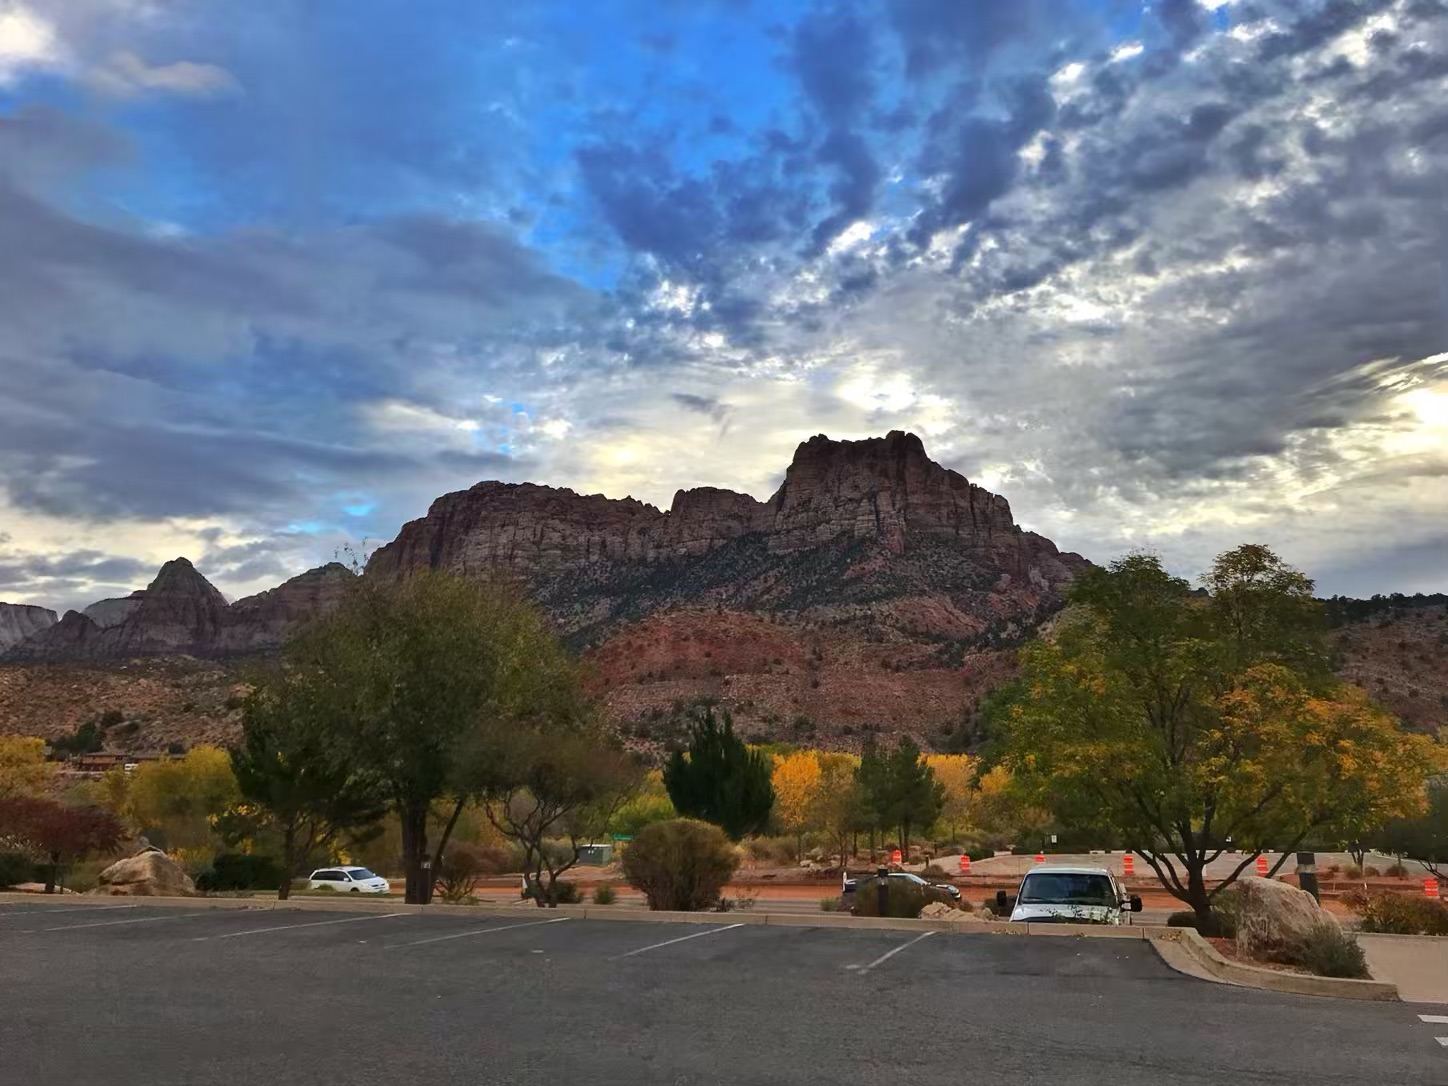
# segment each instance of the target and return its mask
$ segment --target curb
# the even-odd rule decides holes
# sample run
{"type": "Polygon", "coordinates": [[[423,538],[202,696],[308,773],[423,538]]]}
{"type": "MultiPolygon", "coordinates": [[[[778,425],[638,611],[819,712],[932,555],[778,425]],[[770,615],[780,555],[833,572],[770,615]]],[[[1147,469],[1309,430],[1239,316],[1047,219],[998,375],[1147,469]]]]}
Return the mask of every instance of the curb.
{"type": "MultiPolygon", "coordinates": [[[[1193,929],[1180,927],[1152,940],[1156,943],[1173,943],[1180,947],[1196,966],[1217,982],[1290,994],[1331,997],[1371,1001],[1401,1001],[1397,985],[1382,981],[1324,977],[1286,972],[1245,965],[1225,959],[1209,942],[1193,929]]],[[[1166,964],[1179,972],[1183,972],[1162,949],[1158,947],[1158,953],[1166,964]]]]}

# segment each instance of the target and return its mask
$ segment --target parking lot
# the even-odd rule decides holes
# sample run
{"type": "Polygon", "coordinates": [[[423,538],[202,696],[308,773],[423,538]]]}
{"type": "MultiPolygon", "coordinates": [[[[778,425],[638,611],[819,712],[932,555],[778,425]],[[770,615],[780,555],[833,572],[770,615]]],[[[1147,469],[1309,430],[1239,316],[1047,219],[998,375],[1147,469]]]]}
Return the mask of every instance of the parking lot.
{"type": "Polygon", "coordinates": [[[506,916],[213,909],[108,902],[98,905],[0,904],[0,1047],[5,1081],[41,1084],[91,1081],[152,1086],[209,1083],[822,1083],[936,1082],[1122,1084],[1205,1083],[1448,1083],[1448,1053],[1418,1016],[1426,1007],[1285,996],[1195,981],[1169,970],[1145,941],[740,925],[725,913],[706,925],[584,920],[520,910],[506,916]]]}

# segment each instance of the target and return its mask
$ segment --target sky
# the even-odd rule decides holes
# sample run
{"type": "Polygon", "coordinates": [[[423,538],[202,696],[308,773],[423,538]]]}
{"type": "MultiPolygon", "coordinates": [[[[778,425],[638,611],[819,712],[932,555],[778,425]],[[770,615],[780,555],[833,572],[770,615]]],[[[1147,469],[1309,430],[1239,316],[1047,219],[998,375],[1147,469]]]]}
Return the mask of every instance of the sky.
{"type": "Polygon", "coordinates": [[[1098,562],[1146,549],[1189,578],[1232,545],[1262,541],[1314,577],[1324,595],[1448,590],[1448,1],[1426,0],[602,0],[594,4],[467,0],[0,0],[0,599],[65,609],[144,586],[162,561],[184,554],[233,599],[395,533],[439,495],[487,479],[544,483],[669,505],[676,489],[707,484],[770,495],[801,440],[915,431],[936,460],[1010,500],[1018,522],[1098,562]]]}

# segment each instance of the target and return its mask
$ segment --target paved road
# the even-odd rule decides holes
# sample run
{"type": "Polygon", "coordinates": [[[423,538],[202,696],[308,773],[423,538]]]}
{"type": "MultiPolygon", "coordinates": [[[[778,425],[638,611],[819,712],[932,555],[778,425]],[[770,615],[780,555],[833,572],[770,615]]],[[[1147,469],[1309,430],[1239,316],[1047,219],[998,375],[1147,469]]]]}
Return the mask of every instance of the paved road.
{"type": "Polygon", "coordinates": [[[1291,997],[1211,984],[1174,974],[1142,942],[750,926],[570,920],[532,914],[485,917],[287,911],[208,911],[147,906],[61,907],[26,904],[0,906],[0,1042],[5,1080],[41,1086],[93,1081],[129,1086],[360,1083],[781,1083],[980,1082],[1131,1086],[1233,1082],[1273,1084],[1448,1083],[1448,1049],[1433,1040],[1448,1029],[1417,1018],[1429,1008],[1291,997]]]}

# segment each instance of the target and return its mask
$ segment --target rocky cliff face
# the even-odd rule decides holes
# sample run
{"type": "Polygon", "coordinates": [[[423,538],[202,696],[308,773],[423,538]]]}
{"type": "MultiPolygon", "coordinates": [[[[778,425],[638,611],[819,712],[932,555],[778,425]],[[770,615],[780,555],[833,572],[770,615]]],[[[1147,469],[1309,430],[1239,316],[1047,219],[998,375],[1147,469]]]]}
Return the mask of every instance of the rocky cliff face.
{"type": "MultiPolygon", "coordinates": [[[[919,437],[896,431],[883,438],[839,442],[820,435],[800,445],[779,490],[766,502],[715,487],[678,491],[668,513],[631,499],[616,500],[530,484],[485,483],[437,499],[425,518],[406,524],[396,540],[373,554],[367,574],[393,578],[424,567],[467,575],[512,574],[526,578],[566,631],[590,639],[617,621],[638,618],[665,605],[709,603],[793,611],[868,601],[877,610],[914,592],[954,598],[962,591],[1001,597],[993,604],[976,598],[964,606],[981,624],[1057,602],[1057,590],[1088,564],[1076,554],[1061,554],[1049,540],[1016,527],[1007,502],[928,459],[919,437]]],[[[943,633],[959,632],[972,623],[957,616],[943,633]]]]}
{"type": "Polygon", "coordinates": [[[138,590],[128,596],[102,600],[86,607],[82,613],[99,627],[104,628],[120,625],[139,605],[145,590],[138,590]]]}
{"type": "Polygon", "coordinates": [[[276,588],[238,600],[232,604],[219,641],[221,650],[227,652],[244,652],[268,649],[279,645],[291,629],[329,610],[338,603],[348,587],[354,580],[354,574],[347,566],[334,562],[306,572],[285,582],[276,588]]]}
{"type": "Polygon", "coordinates": [[[38,606],[16,604],[0,603],[0,652],[29,637],[54,625],[58,621],[55,612],[38,606]]]}

